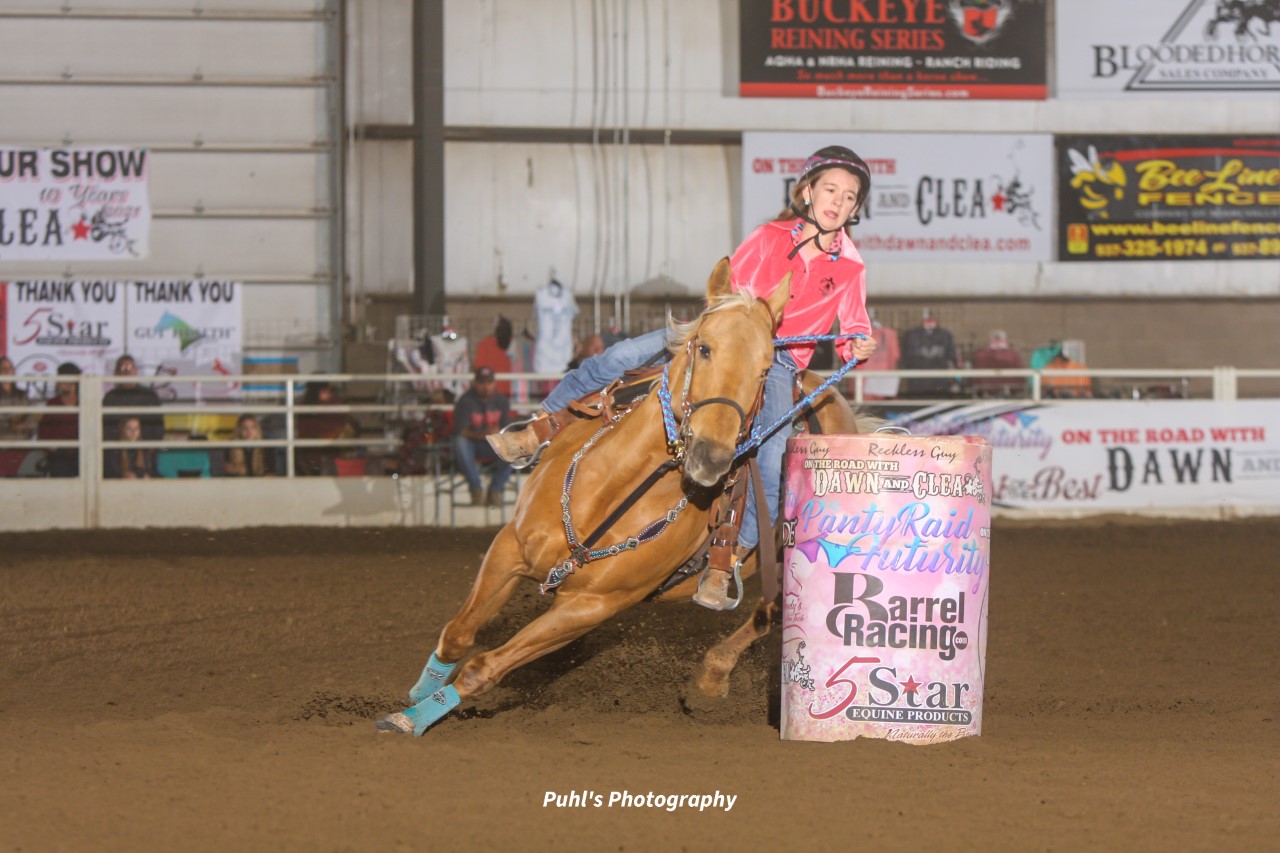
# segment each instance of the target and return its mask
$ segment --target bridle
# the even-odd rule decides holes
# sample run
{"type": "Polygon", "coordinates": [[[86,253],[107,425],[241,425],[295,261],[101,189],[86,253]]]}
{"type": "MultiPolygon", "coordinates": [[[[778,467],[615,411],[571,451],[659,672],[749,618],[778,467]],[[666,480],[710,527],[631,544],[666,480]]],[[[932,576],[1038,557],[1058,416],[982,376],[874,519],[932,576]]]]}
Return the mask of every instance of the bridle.
{"type": "MultiPolygon", "coordinates": [[[[757,388],[755,397],[749,409],[744,409],[737,401],[727,397],[710,397],[694,402],[690,402],[690,391],[694,366],[694,352],[700,341],[695,334],[686,343],[684,352],[686,360],[680,406],[681,417],[677,421],[673,407],[670,385],[670,362],[664,367],[658,392],[669,451],[676,462],[682,462],[688,445],[692,439],[691,415],[698,410],[711,405],[726,405],[735,411],[739,419],[739,427],[735,441],[735,446],[742,443],[747,436],[752,422],[762,403],[765,383],[762,379],[757,388]]],[[[764,305],[770,316],[770,330],[776,326],[776,319],[766,300],[757,298],[757,302],[764,305]]]]}

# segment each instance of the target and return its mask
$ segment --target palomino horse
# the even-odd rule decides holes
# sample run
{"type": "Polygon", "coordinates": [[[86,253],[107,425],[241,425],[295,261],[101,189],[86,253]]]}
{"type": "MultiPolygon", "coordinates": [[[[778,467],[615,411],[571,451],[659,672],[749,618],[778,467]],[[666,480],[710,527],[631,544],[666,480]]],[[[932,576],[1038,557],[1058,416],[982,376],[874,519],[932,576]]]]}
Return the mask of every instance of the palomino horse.
{"type": "MultiPolygon", "coordinates": [[[[732,291],[729,263],[726,258],[717,265],[707,284],[707,308],[693,324],[674,327],[668,406],[664,406],[667,384],[620,418],[583,420],[565,427],[547,449],[522,490],[512,518],[490,545],[467,600],[445,627],[421,677],[409,693],[413,706],[378,720],[378,729],[419,735],[464,700],[490,690],[513,669],[567,645],[617,613],[644,600],[698,551],[707,538],[710,515],[754,412],[773,354],[772,336],[790,293],[785,279],[766,301],[732,291]],[[556,589],[553,604],[500,647],[473,656],[452,673],[474,647],[476,634],[508,601],[522,577],[556,589]],[[585,535],[615,515],[598,547],[585,535]],[[663,428],[664,418],[678,426],[680,439],[670,442],[663,428]]],[[[727,684],[726,660],[751,640],[740,630],[713,662],[727,684]]],[[[688,599],[696,591],[696,576],[660,595],[659,600],[688,599]]],[[[841,399],[838,404],[849,419],[831,423],[852,432],[852,415],[841,399]]],[[[714,672],[704,687],[710,693],[721,692],[714,672]]],[[[754,571],[754,559],[743,570],[754,571]]]]}

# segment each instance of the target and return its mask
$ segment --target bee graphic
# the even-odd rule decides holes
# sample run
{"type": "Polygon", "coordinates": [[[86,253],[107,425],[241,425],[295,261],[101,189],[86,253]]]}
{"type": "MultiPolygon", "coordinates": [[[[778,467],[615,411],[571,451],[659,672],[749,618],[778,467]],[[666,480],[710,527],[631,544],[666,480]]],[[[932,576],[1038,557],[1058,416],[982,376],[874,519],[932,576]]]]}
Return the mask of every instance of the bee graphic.
{"type": "Polygon", "coordinates": [[[1110,203],[1109,195],[1113,195],[1116,200],[1123,198],[1124,190],[1127,186],[1127,177],[1121,165],[1114,161],[1104,165],[1095,147],[1091,144],[1087,150],[1087,157],[1074,149],[1068,149],[1069,164],[1072,174],[1071,187],[1079,191],[1081,205],[1089,211],[1100,211],[1100,217],[1108,218],[1109,214],[1105,209],[1110,203]]]}

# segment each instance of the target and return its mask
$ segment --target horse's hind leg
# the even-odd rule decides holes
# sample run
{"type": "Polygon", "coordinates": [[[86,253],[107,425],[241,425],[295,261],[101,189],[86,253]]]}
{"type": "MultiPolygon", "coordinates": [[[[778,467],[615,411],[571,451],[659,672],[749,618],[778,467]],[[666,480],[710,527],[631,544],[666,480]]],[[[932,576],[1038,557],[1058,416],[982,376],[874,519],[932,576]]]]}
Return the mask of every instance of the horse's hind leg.
{"type": "Polygon", "coordinates": [[[463,667],[455,681],[460,696],[477,696],[493,688],[512,670],[567,645],[643,597],[622,592],[600,593],[561,591],[550,608],[519,631],[504,645],[476,656],[463,667]]]}
{"type": "Polygon", "coordinates": [[[774,622],[779,618],[777,604],[768,603],[760,599],[750,619],[732,634],[710,649],[704,657],[702,665],[693,682],[695,688],[702,696],[710,698],[722,698],[728,694],[730,676],[742,653],[756,641],[768,635],[774,622]]]}
{"type": "Polygon", "coordinates": [[[439,640],[418,681],[409,691],[410,701],[416,704],[442,688],[459,662],[474,646],[476,633],[510,600],[520,577],[518,571],[523,565],[520,546],[510,526],[499,532],[486,554],[468,597],[455,615],[442,630],[439,640]]]}

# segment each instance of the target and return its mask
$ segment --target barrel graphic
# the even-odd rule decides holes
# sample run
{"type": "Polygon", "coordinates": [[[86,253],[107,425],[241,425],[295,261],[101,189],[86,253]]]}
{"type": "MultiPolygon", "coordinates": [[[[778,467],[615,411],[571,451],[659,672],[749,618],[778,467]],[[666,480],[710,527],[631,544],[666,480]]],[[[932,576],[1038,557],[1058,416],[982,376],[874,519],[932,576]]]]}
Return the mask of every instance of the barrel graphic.
{"type": "Polygon", "coordinates": [[[783,513],[786,530],[783,571],[783,637],[781,731],[783,739],[831,741],[870,737],[924,744],[980,734],[985,656],[990,549],[991,446],[984,438],[969,436],[918,437],[876,434],[798,437],[789,440],[783,513]]]}

